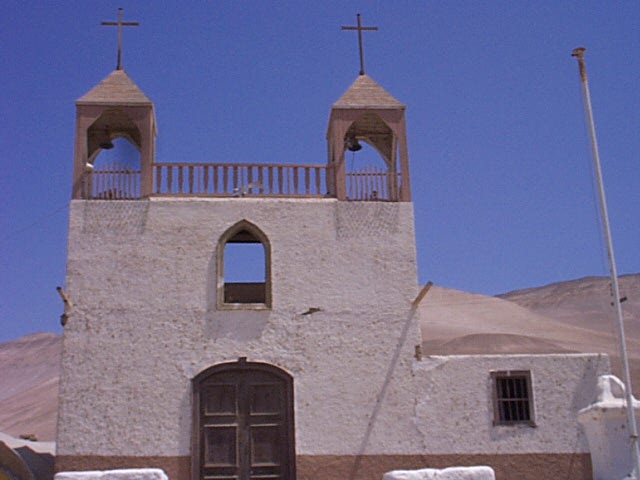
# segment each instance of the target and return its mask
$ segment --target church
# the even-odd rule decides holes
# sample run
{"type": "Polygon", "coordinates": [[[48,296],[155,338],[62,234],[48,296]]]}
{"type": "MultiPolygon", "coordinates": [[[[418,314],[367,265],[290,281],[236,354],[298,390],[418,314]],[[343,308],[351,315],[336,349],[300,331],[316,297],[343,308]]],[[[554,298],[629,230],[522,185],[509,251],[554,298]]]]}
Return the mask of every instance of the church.
{"type": "Polygon", "coordinates": [[[418,310],[431,285],[418,285],[414,223],[404,104],[364,73],[364,68],[329,111],[326,164],[276,163],[231,163],[213,157],[210,163],[175,162],[155,157],[156,120],[153,103],[119,65],[77,101],[65,292],[70,302],[65,312],[56,460],[56,471],[151,467],[162,468],[172,480],[218,479],[331,480],[379,479],[387,470],[462,465],[490,465],[499,479],[592,478],[589,451],[575,416],[594,399],[597,376],[610,371],[606,356],[586,354],[433,356],[422,349],[418,310]],[[123,137],[139,151],[139,165],[99,164],[98,154],[123,137]],[[344,154],[360,149],[365,142],[379,154],[380,162],[354,170],[348,167],[344,154]],[[258,277],[246,279],[247,260],[258,277]]]}

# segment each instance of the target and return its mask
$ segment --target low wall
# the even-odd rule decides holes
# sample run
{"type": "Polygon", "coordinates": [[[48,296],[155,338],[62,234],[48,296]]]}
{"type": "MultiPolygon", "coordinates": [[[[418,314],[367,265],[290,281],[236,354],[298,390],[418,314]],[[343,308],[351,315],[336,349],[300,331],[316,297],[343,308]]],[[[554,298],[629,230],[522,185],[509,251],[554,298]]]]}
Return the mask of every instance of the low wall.
{"type": "Polygon", "coordinates": [[[383,477],[383,480],[495,480],[495,475],[492,467],[482,466],[475,466],[471,467],[454,467],[443,469],[402,470],[398,470],[386,473],[383,477]]]}
{"type": "Polygon", "coordinates": [[[143,468],[141,469],[123,469],[103,471],[88,471],[66,472],[61,472],[55,475],[54,480],[169,480],[166,474],[160,469],[143,468]]]}

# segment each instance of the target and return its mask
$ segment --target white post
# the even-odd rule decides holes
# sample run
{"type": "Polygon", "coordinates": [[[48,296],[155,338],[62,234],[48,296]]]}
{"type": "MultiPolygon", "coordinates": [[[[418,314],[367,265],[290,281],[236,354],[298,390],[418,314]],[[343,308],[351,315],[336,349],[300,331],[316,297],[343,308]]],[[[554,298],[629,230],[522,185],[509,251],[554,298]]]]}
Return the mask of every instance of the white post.
{"type": "Polygon", "coordinates": [[[595,173],[597,182],[603,228],[607,249],[613,293],[613,302],[616,312],[619,341],[619,346],[625,386],[627,418],[631,452],[634,469],[633,475],[636,479],[640,478],[640,450],[638,444],[638,435],[633,404],[632,388],[627,353],[617,274],[606,203],[596,136],[586,72],[584,61],[585,47],[578,47],[573,50],[572,55],[577,58],[584,101],[585,111],[588,126],[595,173]]]}

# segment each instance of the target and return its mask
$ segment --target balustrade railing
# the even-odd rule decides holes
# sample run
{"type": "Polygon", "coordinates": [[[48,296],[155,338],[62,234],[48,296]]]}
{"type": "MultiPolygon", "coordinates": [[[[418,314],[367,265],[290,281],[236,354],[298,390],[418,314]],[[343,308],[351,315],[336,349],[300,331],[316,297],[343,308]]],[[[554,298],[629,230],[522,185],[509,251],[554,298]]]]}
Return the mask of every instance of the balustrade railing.
{"type": "Polygon", "coordinates": [[[270,196],[291,196],[314,197],[327,195],[327,167],[323,165],[285,164],[210,163],[154,163],[155,186],[154,195],[165,195],[243,196],[247,195],[270,196]]]}
{"type": "Polygon", "coordinates": [[[399,200],[399,195],[401,176],[399,172],[392,172],[372,166],[369,166],[357,171],[346,172],[346,196],[348,200],[367,201],[380,201],[382,200],[395,201],[399,200]]]}
{"type": "MultiPolygon", "coordinates": [[[[331,187],[338,179],[329,174],[330,169],[325,165],[303,164],[198,163],[153,163],[153,196],[215,196],[318,197],[337,196],[331,187]]],[[[82,183],[82,199],[141,199],[141,172],[115,162],[86,171],[82,183]]],[[[398,201],[400,197],[401,174],[370,166],[359,170],[344,173],[344,200],[367,201],[398,201]]]]}
{"type": "Polygon", "coordinates": [[[132,169],[115,161],[106,164],[94,167],[92,170],[88,170],[83,177],[82,192],[82,197],[90,199],[135,199],[140,198],[140,170],[132,169]]]}

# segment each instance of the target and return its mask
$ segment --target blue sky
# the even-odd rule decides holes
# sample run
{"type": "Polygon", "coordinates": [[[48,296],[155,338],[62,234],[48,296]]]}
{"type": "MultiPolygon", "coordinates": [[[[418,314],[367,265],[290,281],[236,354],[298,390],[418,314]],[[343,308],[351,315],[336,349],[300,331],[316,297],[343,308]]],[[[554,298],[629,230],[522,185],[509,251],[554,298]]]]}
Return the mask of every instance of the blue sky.
{"type": "Polygon", "coordinates": [[[0,122],[2,216],[0,226],[1,265],[0,341],[41,330],[58,332],[62,306],[54,287],[64,285],[67,212],[70,194],[76,100],[114,69],[116,60],[116,28],[100,26],[102,20],[116,20],[118,6],[124,7],[124,21],[139,21],[141,25],[123,29],[123,68],[155,104],[158,129],[156,160],[165,161],[326,163],[325,132],[330,106],[356,78],[359,69],[356,33],[340,31],[342,25],[354,25],[359,11],[365,25],[378,25],[378,32],[364,32],[366,72],[406,106],[413,201],[415,205],[419,281],[490,295],[590,275],[608,275],[606,256],[602,239],[576,62],[570,55],[573,48],[584,44],[618,269],[621,274],[640,271],[640,1],[489,1],[338,1],[306,2],[210,1],[152,2],[70,1],[61,3],[5,0],[0,21],[2,114],[0,122]]]}

